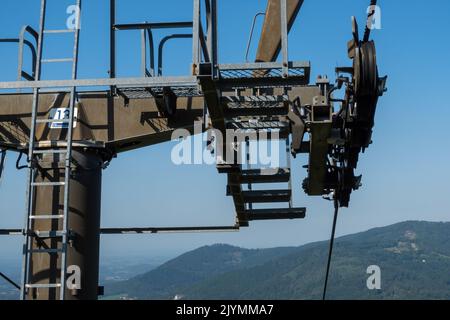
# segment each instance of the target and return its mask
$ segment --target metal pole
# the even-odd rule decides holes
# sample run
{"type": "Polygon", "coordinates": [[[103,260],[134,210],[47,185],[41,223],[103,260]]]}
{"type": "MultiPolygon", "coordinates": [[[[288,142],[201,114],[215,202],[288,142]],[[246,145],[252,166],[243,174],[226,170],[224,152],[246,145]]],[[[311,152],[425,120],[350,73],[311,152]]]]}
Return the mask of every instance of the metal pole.
{"type": "Polygon", "coordinates": [[[283,78],[287,78],[289,74],[288,57],[288,31],[287,10],[287,0],[280,0],[281,24],[281,44],[282,48],[283,70],[283,78]]]}
{"type": "Polygon", "coordinates": [[[217,68],[218,62],[218,45],[217,28],[218,24],[217,5],[217,0],[211,0],[211,17],[212,39],[212,52],[210,53],[212,66],[212,73],[214,78],[218,78],[217,68]]]}
{"type": "MultiPolygon", "coordinates": [[[[20,297],[23,301],[26,298],[27,292],[26,284],[29,283],[29,278],[28,269],[30,264],[28,252],[31,246],[27,233],[30,228],[29,214],[33,210],[34,204],[34,193],[32,185],[35,179],[35,164],[29,161],[28,166],[27,186],[26,199],[25,228],[25,240],[23,246],[22,277],[22,284],[20,297]]],[[[41,0],[40,23],[38,41],[37,63],[36,70],[36,80],[40,80],[41,74],[41,66],[43,43],[43,36],[45,27],[46,9],[46,0],[41,0]]],[[[36,120],[39,102],[39,88],[35,88],[33,91],[32,114],[30,133],[29,140],[28,160],[33,159],[33,153],[35,142],[36,124],[36,120]]]]}
{"type": "MultiPolygon", "coordinates": [[[[67,267],[76,266],[80,268],[81,274],[81,290],[68,290],[65,281],[62,281],[65,293],[65,300],[96,300],[98,293],[98,279],[100,231],[101,197],[101,184],[103,160],[96,150],[83,150],[73,149],[73,158],[76,165],[73,169],[74,173],[70,180],[68,229],[71,235],[67,251],[67,267]]],[[[61,275],[59,261],[62,257],[61,253],[48,253],[50,254],[33,255],[29,267],[30,282],[34,284],[59,283],[61,275]]],[[[64,199],[63,190],[55,188],[38,188],[34,196],[34,203],[33,214],[37,216],[49,212],[59,212],[63,210],[64,199]]],[[[39,162],[40,168],[36,180],[38,182],[54,182],[63,181],[66,170],[59,154],[49,153],[43,155],[39,162]]],[[[62,290],[58,288],[40,288],[30,290],[26,296],[27,299],[36,300],[58,300],[62,290]]],[[[30,231],[35,233],[39,230],[61,230],[63,222],[59,220],[35,219],[30,231]]],[[[56,238],[44,239],[40,240],[39,244],[50,249],[58,249],[61,245],[61,239],[56,238]]],[[[38,242],[33,241],[31,248],[38,249],[38,242]]]]}
{"type": "Polygon", "coordinates": [[[211,7],[211,0],[205,0],[206,23],[207,35],[207,49],[210,57],[211,57],[212,49],[212,34],[211,7]]]}
{"type": "MultiPolygon", "coordinates": [[[[60,278],[63,285],[66,280],[67,261],[66,246],[68,240],[69,224],[68,220],[70,211],[69,207],[70,201],[69,197],[70,195],[70,183],[69,183],[72,173],[71,169],[72,157],[73,126],[74,118],[74,111],[76,100],[76,87],[72,87],[70,96],[69,119],[69,124],[67,132],[67,140],[64,178],[64,182],[68,182],[64,185],[64,222],[63,229],[64,233],[62,237],[63,241],[63,250],[61,254],[61,274],[60,278]]],[[[75,32],[73,54],[72,79],[75,80],[78,74],[77,70],[78,66],[79,46],[80,27],[81,7],[81,0],[77,0],[77,6],[79,11],[77,19],[77,24],[75,32]]],[[[61,289],[60,292],[60,300],[65,300],[65,290],[61,289]]]]}
{"type": "Polygon", "coordinates": [[[200,0],[194,0],[193,5],[194,9],[193,14],[193,55],[192,72],[193,76],[198,74],[198,69],[200,62],[200,53],[199,49],[200,39],[200,0]]]}
{"type": "Polygon", "coordinates": [[[142,76],[145,77],[147,76],[147,59],[146,54],[147,56],[146,37],[146,31],[147,30],[143,29],[141,31],[141,68],[142,76]]]}
{"type": "Polygon", "coordinates": [[[152,29],[148,28],[147,31],[149,44],[150,56],[150,74],[152,77],[155,76],[155,58],[154,45],[153,34],[152,29]]]}
{"type": "MultiPolygon", "coordinates": [[[[288,189],[291,190],[292,190],[292,180],[291,161],[291,148],[289,135],[286,139],[286,161],[287,167],[290,171],[290,174],[288,184],[288,189]]],[[[293,199],[291,195],[291,198],[289,202],[289,208],[293,208],[293,199]]]]}
{"type": "MultiPolygon", "coordinates": [[[[116,16],[116,0],[110,0],[110,68],[109,72],[110,78],[115,78],[116,76],[116,36],[115,32],[116,16]]],[[[116,87],[112,86],[111,87],[111,93],[114,93],[116,87]]]]}

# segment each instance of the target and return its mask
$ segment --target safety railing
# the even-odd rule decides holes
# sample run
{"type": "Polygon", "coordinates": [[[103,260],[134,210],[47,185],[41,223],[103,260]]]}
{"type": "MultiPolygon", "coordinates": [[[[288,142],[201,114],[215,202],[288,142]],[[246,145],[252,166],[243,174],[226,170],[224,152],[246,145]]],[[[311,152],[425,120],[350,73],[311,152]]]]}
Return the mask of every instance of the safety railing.
{"type": "Polygon", "coordinates": [[[35,77],[37,61],[37,52],[36,48],[38,40],[38,34],[32,27],[28,26],[24,26],[20,33],[19,38],[6,38],[0,39],[0,43],[18,43],[18,62],[17,77],[17,81],[21,81],[24,79],[30,81],[34,81],[35,77]],[[23,70],[24,62],[24,47],[27,46],[30,50],[32,58],[31,65],[32,69],[31,74],[23,70]],[[35,44],[25,38],[27,34],[31,35],[35,42],[35,44]]]}

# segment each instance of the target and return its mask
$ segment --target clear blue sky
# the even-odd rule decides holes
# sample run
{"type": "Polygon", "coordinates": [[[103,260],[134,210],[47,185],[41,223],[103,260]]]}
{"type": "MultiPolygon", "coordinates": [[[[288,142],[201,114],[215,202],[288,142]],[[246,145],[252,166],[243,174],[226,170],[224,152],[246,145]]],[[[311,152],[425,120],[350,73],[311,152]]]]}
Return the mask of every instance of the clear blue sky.
{"type": "MultiPolygon", "coordinates": [[[[450,21],[450,1],[434,0],[426,2],[400,0],[394,1],[381,0],[382,14],[382,29],[372,33],[377,45],[380,73],[389,75],[388,92],[379,102],[373,146],[361,157],[359,172],[363,174],[363,188],[352,195],[351,208],[342,210],[337,230],[338,236],[407,220],[450,221],[449,170],[450,156],[449,139],[450,102],[447,96],[450,70],[450,43],[447,32],[450,21]]],[[[140,226],[233,225],[234,217],[232,199],[225,196],[226,177],[218,174],[214,167],[200,166],[174,166],[170,159],[171,143],[119,155],[104,173],[102,226],[140,226]]],[[[248,247],[267,247],[296,245],[329,238],[332,216],[331,204],[319,198],[306,198],[300,185],[307,172],[302,168],[307,158],[301,157],[293,162],[295,205],[308,207],[307,219],[299,221],[257,222],[239,233],[132,236],[102,236],[102,255],[170,255],[200,246],[219,242],[248,247]]],[[[369,0],[307,0],[290,35],[290,60],[311,60],[313,81],[318,74],[327,74],[333,79],[335,65],[350,65],[346,55],[346,44],[351,36],[350,15],[356,15],[362,27],[369,0]]],[[[106,77],[108,68],[108,0],[84,0],[79,77],[106,77]]],[[[265,9],[265,0],[221,0],[219,10],[220,62],[243,62],[246,44],[253,15],[265,9]]],[[[191,0],[146,1],[142,0],[121,0],[119,4],[119,22],[192,20],[191,0]]],[[[9,154],[5,176],[0,185],[0,228],[22,227],[25,197],[25,173],[14,170],[15,154],[9,154]]],[[[22,25],[30,24],[37,28],[39,0],[3,0],[0,15],[0,37],[17,37],[22,25]]],[[[119,36],[120,51],[118,55],[120,76],[139,75],[138,33],[128,32],[119,36]]],[[[167,48],[167,74],[187,74],[191,57],[190,42],[182,39],[179,44],[170,44],[167,48]]],[[[1,45],[0,50],[0,81],[13,80],[15,76],[17,48],[13,45],[1,45]]],[[[48,0],[55,18],[49,22],[52,27],[65,27],[65,9],[72,1],[48,0]]],[[[21,256],[21,238],[9,239],[1,237],[0,242],[0,256],[21,256]]],[[[68,48],[63,46],[58,53],[56,41],[50,43],[48,53],[55,57],[65,56],[68,48]]],[[[44,73],[45,78],[64,77],[63,69],[59,68],[44,73]]]]}

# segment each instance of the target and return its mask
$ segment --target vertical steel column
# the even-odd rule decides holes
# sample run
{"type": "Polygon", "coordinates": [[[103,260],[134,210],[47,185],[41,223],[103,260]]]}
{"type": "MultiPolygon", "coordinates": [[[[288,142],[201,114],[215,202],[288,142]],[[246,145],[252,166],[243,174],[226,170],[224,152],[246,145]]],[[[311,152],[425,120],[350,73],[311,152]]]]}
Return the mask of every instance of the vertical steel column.
{"type": "MultiPolygon", "coordinates": [[[[246,151],[247,169],[250,170],[252,169],[251,160],[251,156],[250,152],[251,144],[250,140],[247,136],[246,141],[246,151]]],[[[253,209],[253,203],[248,203],[248,210],[252,211],[253,209]]],[[[250,181],[248,184],[248,190],[251,191],[252,189],[252,184],[250,181]]]]}
{"type": "MultiPolygon", "coordinates": [[[[110,78],[115,78],[116,76],[116,35],[115,31],[116,17],[116,0],[110,0],[110,68],[109,72],[110,74],[110,78]]],[[[115,93],[115,87],[111,85],[111,93],[115,93]]]]}
{"type": "Polygon", "coordinates": [[[217,5],[217,0],[211,0],[211,40],[212,44],[210,54],[211,61],[212,67],[212,74],[214,78],[218,78],[219,77],[218,72],[218,45],[217,28],[218,24],[217,5]]]}
{"type": "MultiPolygon", "coordinates": [[[[61,266],[62,252],[35,255],[31,258],[29,268],[30,282],[36,284],[57,283],[62,282],[63,288],[32,288],[25,297],[31,300],[58,300],[64,291],[65,300],[96,300],[98,295],[98,276],[100,237],[101,185],[103,158],[94,150],[73,149],[73,155],[76,165],[73,165],[70,183],[68,229],[71,235],[67,252],[67,266],[78,266],[81,272],[81,290],[68,290],[65,280],[61,281],[61,266]]],[[[36,189],[34,196],[33,214],[37,216],[49,212],[62,212],[64,200],[63,190],[50,187],[36,189]]],[[[60,154],[48,152],[39,159],[39,170],[36,177],[36,182],[62,182],[66,171],[65,164],[60,154]]],[[[62,220],[36,219],[31,227],[32,233],[41,230],[62,230],[62,220]]],[[[61,248],[61,239],[55,238],[42,238],[38,241],[32,241],[31,248],[36,249],[43,245],[51,250],[57,250],[61,248]]]]}
{"type": "Polygon", "coordinates": [[[150,58],[150,74],[152,77],[155,76],[155,61],[154,42],[152,29],[148,28],[147,31],[149,44],[150,58]]]}
{"type": "Polygon", "coordinates": [[[283,73],[283,77],[287,78],[289,74],[288,55],[288,31],[287,8],[287,0],[280,0],[281,25],[281,45],[282,55],[283,73]]]}
{"type": "MultiPolygon", "coordinates": [[[[69,124],[67,132],[67,139],[64,180],[65,182],[69,182],[71,177],[72,171],[71,167],[72,159],[73,126],[74,120],[74,111],[76,100],[76,87],[72,87],[70,96],[69,117],[69,124]]],[[[67,254],[64,247],[68,240],[69,222],[68,221],[70,208],[69,207],[70,183],[66,183],[64,186],[64,210],[63,214],[64,216],[63,220],[65,224],[62,229],[64,232],[63,237],[63,251],[61,255],[61,275],[60,279],[64,282],[66,277],[67,265],[67,254]]],[[[79,41],[80,34],[81,4],[81,0],[77,0],[78,11],[77,24],[75,34],[73,53],[72,80],[77,79],[78,71],[79,41]]],[[[60,290],[60,300],[65,300],[65,290],[60,290]]]]}
{"type": "Polygon", "coordinates": [[[212,74],[215,79],[218,76],[216,72],[217,68],[217,0],[205,0],[206,4],[206,11],[207,33],[207,41],[208,55],[209,55],[212,68],[212,74]]]}
{"type": "MultiPolygon", "coordinates": [[[[292,190],[292,180],[291,161],[291,150],[290,139],[289,134],[288,137],[286,139],[286,165],[289,170],[290,176],[289,175],[288,188],[290,190],[292,190]]],[[[289,208],[293,208],[293,201],[292,194],[289,203],[289,208]]]]}
{"type": "Polygon", "coordinates": [[[193,0],[193,56],[192,71],[193,75],[197,75],[199,70],[198,70],[200,62],[200,49],[199,51],[200,43],[200,0],[193,0]]]}
{"type": "MultiPolygon", "coordinates": [[[[33,209],[33,189],[32,184],[35,178],[35,164],[29,161],[28,166],[27,188],[26,197],[26,205],[25,222],[24,224],[26,233],[30,228],[29,214],[33,209]]],[[[36,80],[40,80],[41,76],[41,66],[43,46],[43,37],[45,25],[46,0],[41,0],[40,23],[38,39],[38,46],[36,72],[36,80]]],[[[32,115],[29,142],[28,160],[32,160],[34,156],[33,153],[35,142],[36,124],[36,120],[39,102],[39,88],[33,89],[32,115]]],[[[28,251],[31,245],[28,237],[26,234],[23,249],[22,274],[22,283],[20,299],[24,300],[26,296],[26,288],[25,286],[28,282],[28,278],[29,258],[28,251]]]]}
{"type": "Polygon", "coordinates": [[[211,61],[211,63],[213,59],[212,55],[213,47],[212,23],[211,6],[211,0],[205,0],[205,11],[206,15],[207,41],[207,50],[211,61]]]}
{"type": "Polygon", "coordinates": [[[142,77],[146,77],[147,75],[147,59],[146,55],[147,55],[146,36],[146,31],[147,30],[143,29],[141,31],[141,63],[142,77]]]}

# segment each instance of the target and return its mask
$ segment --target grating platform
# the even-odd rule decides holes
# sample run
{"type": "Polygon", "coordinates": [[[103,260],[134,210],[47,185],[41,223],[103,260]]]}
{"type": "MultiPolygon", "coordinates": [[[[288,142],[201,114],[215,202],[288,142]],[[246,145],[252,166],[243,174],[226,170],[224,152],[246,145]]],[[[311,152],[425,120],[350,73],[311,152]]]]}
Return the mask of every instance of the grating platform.
{"type": "MultiPolygon", "coordinates": [[[[233,79],[270,78],[285,77],[282,64],[278,63],[248,63],[244,64],[227,64],[219,65],[219,72],[221,79],[233,79]]],[[[309,62],[290,62],[287,77],[294,78],[304,78],[309,77],[310,67],[309,62]]]]}
{"type": "Polygon", "coordinates": [[[289,62],[286,68],[283,64],[271,62],[273,63],[257,63],[235,64],[223,64],[218,66],[218,72],[220,80],[220,85],[224,88],[270,88],[287,86],[304,85],[308,84],[310,79],[310,62],[289,62]]]}
{"type": "Polygon", "coordinates": [[[247,109],[256,108],[285,108],[288,103],[289,105],[289,96],[287,95],[274,96],[270,95],[256,95],[254,96],[225,96],[221,98],[221,103],[225,105],[230,109],[242,109],[249,108],[247,109]]]}
{"type": "Polygon", "coordinates": [[[202,95],[200,91],[198,86],[176,86],[172,87],[118,87],[117,89],[119,94],[129,99],[144,99],[155,98],[163,96],[163,92],[165,88],[169,88],[177,97],[196,97],[202,95]]]}

